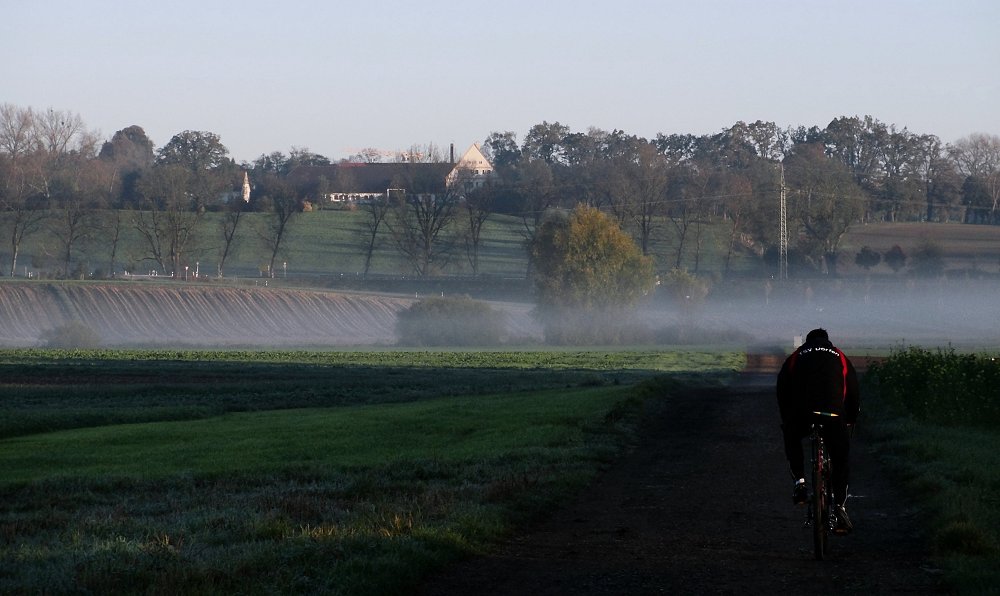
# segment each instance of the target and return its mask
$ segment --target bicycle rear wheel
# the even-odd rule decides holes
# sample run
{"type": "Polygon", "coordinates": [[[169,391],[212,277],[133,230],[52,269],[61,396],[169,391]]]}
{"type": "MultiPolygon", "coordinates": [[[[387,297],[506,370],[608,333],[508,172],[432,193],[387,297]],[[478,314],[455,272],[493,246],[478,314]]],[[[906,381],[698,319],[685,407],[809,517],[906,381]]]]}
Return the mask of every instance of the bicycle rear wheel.
{"type": "Polygon", "coordinates": [[[813,523],[814,555],[817,560],[823,560],[827,553],[828,545],[828,489],[824,472],[824,462],[825,454],[821,439],[815,439],[812,443],[812,477],[813,497],[811,502],[813,523]]]}

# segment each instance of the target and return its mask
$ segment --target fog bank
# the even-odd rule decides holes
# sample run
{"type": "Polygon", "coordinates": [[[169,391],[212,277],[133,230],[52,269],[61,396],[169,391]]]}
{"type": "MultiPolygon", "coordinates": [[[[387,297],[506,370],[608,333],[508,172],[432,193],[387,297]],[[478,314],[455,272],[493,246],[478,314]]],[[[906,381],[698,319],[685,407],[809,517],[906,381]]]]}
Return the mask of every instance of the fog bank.
{"type": "Polygon", "coordinates": [[[873,284],[840,282],[810,283],[758,284],[737,296],[712,295],[701,308],[692,308],[689,315],[670,303],[649,309],[642,315],[647,325],[686,323],[708,329],[731,332],[734,337],[745,335],[752,342],[770,344],[788,349],[793,345],[793,339],[817,327],[826,328],[835,344],[862,350],[891,348],[907,345],[968,347],[989,349],[1000,346],[1000,283],[994,281],[966,280],[956,281],[934,281],[873,284]]]}
{"type": "MultiPolygon", "coordinates": [[[[77,284],[70,283],[0,282],[0,347],[35,347],[45,331],[78,321],[97,332],[106,347],[302,348],[386,346],[395,345],[396,313],[412,304],[416,298],[393,295],[245,287],[162,285],[139,283],[77,284]]],[[[884,350],[905,345],[966,347],[991,350],[1000,346],[1000,282],[966,280],[876,285],[857,282],[744,283],[715,288],[703,304],[679,306],[661,292],[638,314],[641,325],[650,330],[677,328],[708,331],[713,340],[791,350],[795,338],[816,327],[825,327],[836,345],[856,351],[884,350]]],[[[532,316],[532,303],[491,302],[492,306],[506,313],[506,336],[513,345],[536,344],[542,340],[542,328],[532,316]]],[[[691,332],[689,340],[698,344],[699,333],[691,332]]]]}

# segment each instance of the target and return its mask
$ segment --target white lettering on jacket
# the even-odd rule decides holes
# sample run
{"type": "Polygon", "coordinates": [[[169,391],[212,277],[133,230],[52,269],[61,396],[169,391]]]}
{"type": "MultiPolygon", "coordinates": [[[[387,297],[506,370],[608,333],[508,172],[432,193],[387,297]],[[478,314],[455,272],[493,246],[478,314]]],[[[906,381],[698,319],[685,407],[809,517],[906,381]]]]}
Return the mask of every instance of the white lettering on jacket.
{"type": "Polygon", "coordinates": [[[814,351],[820,351],[829,353],[835,355],[839,357],[839,353],[835,350],[830,348],[822,347],[815,347],[813,348],[808,348],[800,350],[799,354],[804,355],[810,353],[814,351]]]}

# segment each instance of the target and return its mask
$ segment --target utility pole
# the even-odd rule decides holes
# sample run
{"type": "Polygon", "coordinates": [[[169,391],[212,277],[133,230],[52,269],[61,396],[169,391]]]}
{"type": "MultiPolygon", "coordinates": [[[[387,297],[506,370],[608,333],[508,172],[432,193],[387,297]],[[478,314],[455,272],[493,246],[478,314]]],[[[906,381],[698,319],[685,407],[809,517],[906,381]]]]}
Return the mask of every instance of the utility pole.
{"type": "Polygon", "coordinates": [[[783,164],[780,164],[780,188],[779,227],[779,280],[787,280],[788,276],[788,242],[787,219],[786,188],[784,175],[783,164]]]}

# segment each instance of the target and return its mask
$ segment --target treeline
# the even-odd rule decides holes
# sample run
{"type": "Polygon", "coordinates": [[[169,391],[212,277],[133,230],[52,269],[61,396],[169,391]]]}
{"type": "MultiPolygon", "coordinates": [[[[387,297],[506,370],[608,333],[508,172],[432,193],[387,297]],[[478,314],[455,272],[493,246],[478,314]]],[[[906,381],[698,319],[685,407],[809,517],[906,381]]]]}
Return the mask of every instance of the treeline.
{"type": "MultiPolygon", "coordinates": [[[[785,229],[790,269],[826,271],[835,267],[840,241],[851,224],[866,221],[932,221],[1000,225],[1000,137],[976,133],[949,145],[932,135],[918,135],[868,117],[837,117],[825,127],[782,128],[771,122],[737,123],[712,135],[660,134],[650,140],[617,130],[574,131],[558,122],[536,124],[520,141],[514,132],[491,132],[482,147],[496,169],[490,183],[453,192],[382,198],[357,207],[366,212],[366,271],[379,230],[388,230],[399,251],[420,275],[437,273],[461,251],[476,273],[480,232],[488,218],[498,213],[519,217],[529,240],[548,211],[584,204],[609,213],[648,255],[654,243],[669,237],[669,262],[657,263],[663,271],[693,261],[696,272],[708,225],[725,225],[724,272],[737,253],[753,254],[764,262],[777,262],[781,231],[785,229]],[[780,196],[786,197],[785,226],[780,226],[780,196]]],[[[97,239],[107,247],[110,272],[119,268],[118,242],[127,227],[141,235],[148,259],[164,272],[181,272],[200,237],[211,236],[218,247],[220,276],[246,212],[262,213],[255,234],[270,272],[297,214],[326,205],[331,181],[291,175],[299,166],[331,165],[330,158],[302,149],[266,154],[250,163],[236,163],[216,133],[183,130],[158,149],[140,126],[128,126],[103,141],[75,113],[2,104],[0,108],[0,227],[9,255],[6,269],[14,276],[24,239],[46,233],[63,276],[74,275],[80,244],[97,239]],[[209,210],[222,212],[221,223],[207,230],[202,217],[209,210]],[[248,202],[242,190],[245,175],[251,190],[248,202]]],[[[368,149],[344,161],[445,161],[435,147],[391,155],[368,149]]]]}
{"type": "Polygon", "coordinates": [[[557,122],[534,125],[520,144],[513,133],[492,133],[485,144],[499,173],[501,194],[513,210],[540,216],[550,207],[585,202],[607,211],[632,233],[645,253],[663,226],[670,228],[675,267],[697,255],[705,222],[724,222],[728,230],[725,270],[736,251],[750,251],[775,262],[779,245],[779,199],[784,189],[790,266],[832,271],[841,240],[850,225],[859,222],[929,221],[1000,224],[1000,137],[976,134],[946,146],[934,135],[918,135],[868,117],[840,117],[821,129],[815,126],[783,129],[770,122],[738,123],[713,135],[661,134],[651,140],[616,131],[574,132],[557,122]]]}

